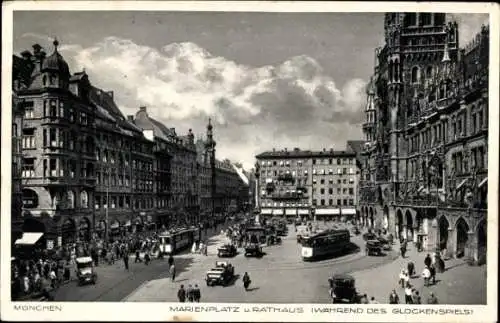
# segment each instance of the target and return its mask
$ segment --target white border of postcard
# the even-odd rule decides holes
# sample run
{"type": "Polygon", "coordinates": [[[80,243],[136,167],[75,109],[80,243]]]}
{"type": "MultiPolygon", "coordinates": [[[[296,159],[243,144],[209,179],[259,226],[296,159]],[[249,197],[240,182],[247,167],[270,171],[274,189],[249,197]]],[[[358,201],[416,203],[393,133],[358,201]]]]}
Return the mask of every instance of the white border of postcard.
{"type": "Polygon", "coordinates": [[[494,180],[489,181],[488,221],[487,302],[487,306],[471,305],[418,305],[414,306],[402,305],[395,306],[378,304],[367,305],[275,304],[227,304],[213,303],[182,306],[185,310],[175,310],[180,307],[180,303],[89,303],[68,302],[60,303],[30,303],[10,302],[10,246],[11,168],[11,109],[2,108],[2,116],[1,215],[1,316],[2,320],[17,321],[160,321],[262,321],[299,322],[358,321],[387,322],[391,321],[450,322],[488,322],[497,320],[497,251],[494,246],[498,246],[498,180],[499,60],[499,6],[492,3],[464,3],[356,2],[218,2],[102,1],[15,1],[2,4],[2,107],[11,106],[12,32],[14,10],[75,10],[206,11],[287,12],[379,12],[424,11],[454,13],[490,13],[490,71],[489,94],[489,176],[494,180]]]}

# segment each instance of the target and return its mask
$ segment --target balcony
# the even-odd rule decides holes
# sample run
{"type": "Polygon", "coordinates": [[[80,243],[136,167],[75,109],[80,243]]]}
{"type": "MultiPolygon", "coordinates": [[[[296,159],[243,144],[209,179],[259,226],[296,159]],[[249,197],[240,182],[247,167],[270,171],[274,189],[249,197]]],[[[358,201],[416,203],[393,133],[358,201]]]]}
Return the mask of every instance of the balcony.
{"type": "Polygon", "coordinates": [[[307,195],[306,194],[298,193],[294,192],[296,193],[283,193],[281,194],[277,193],[270,195],[271,199],[276,200],[298,200],[302,199],[307,198],[307,195]]]}

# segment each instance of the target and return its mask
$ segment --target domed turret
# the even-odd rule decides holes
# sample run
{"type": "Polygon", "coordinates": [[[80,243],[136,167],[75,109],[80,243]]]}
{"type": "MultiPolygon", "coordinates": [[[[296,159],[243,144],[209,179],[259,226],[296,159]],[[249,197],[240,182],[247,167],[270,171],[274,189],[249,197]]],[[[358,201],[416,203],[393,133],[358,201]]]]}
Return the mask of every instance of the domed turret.
{"type": "Polygon", "coordinates": [[[42,68],[42,72],[47,71],[59,73],[62,78],[69,78],[70,74],[69,67],[67,63],[57,49],[59,43],[56,38],[53,43],[54,45],[54,52],[43,61],[42,68]]]}

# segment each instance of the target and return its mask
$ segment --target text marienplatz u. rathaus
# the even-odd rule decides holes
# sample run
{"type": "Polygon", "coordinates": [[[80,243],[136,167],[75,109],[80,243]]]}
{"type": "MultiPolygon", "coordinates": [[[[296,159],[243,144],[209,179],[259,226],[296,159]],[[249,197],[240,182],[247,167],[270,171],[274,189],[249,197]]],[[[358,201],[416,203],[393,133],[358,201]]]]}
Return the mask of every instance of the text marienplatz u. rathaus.
{"type": "Polygon", "coordinates": [[[386,13],[385,18],[385,45],[377,49],[374,73],[367,91],[366,121],[363,126],[366,142],[363,153],[360,188],[359,212],[362,220],[380,229],[385,228],[399,238],[405,238],[409,241],[421,241],[424,248],[430,251],[438,250],[452,257],[465,257],[472,262],[481,263],[486,261],[487,206],[488,106],[489,27],[483,26],[470,44],[460,48],[457,22],[447,22],[444,13],[386,13]]]}
{"type": "Polygon", "coordinates": [[[228,161],[220,162],[215,157],[215,141],[213,137],[213,126],[208,120],[206,140],[199,138],[196,142],[191,128],[186,136],[178,135],[175,128],[170,128],[150,117],[146,107],[141,107],[135,116],[124,116],[115,102],[113,93],[100,90],[91,84],[85,71],[71,74],[68,65],[57,49],[59,43],[55,40],[53,52],[48,57],[40,45],[35,44],[32,52],[26,50],[19,56],[13,55],[12,144],[12,212],[13,240],[21,232],[42,232],[57,245],[88,240],[93,237],[120,236],[152,227],[196,225],[201,222],[216,222],[220,215],[249,205],[248,173],[228,161]]]}

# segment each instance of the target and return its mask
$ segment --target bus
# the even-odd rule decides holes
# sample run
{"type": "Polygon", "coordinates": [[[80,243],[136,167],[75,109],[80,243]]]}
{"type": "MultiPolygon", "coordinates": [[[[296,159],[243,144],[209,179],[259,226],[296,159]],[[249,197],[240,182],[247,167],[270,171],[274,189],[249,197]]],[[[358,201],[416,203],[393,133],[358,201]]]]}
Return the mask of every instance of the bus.
{"type": "Polygon", "coordinates": [[[303,261],[307,261],[336,254],[340,252],[347,251],[350,245],[350,234],[348,230],[334,230],[330,229],[307,237],[303,237],[301,253],[303,261]]]}
{"type": "Polygon", "coordinates": [[[190,247],[196,241],[200,238],[200,229],[193,227],[191,228],[183,228],[169,231],[159,234],[158,238],[159,242],[159,250],[161,255],[170,254],[174,254],[185,249],[190,247]]]}

